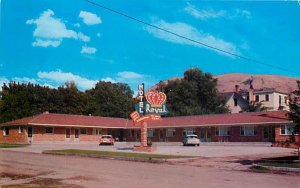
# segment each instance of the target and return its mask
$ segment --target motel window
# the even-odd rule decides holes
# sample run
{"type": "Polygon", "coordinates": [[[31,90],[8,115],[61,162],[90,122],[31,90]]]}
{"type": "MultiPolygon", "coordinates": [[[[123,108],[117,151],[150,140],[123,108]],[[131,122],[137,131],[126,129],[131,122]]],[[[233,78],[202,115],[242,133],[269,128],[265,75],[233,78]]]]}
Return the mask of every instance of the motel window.
{"type": "Polygon", "coordinates": [[[3,129],[3,136],[8,136],[9,134],[9,128],[5,127],[3,129]]]}
{"type": "Polygon", "coordinates": [[[183,132],[184,136],[194,134],[196,134],[196,128],[185,128],[183,132]]]}
{"type": "Polygon", "coordinates": [[[169,137],[174,137],[175,135],[175,129],[167,129],[166,135],[167,134],[166,136],[169,137]]]}
{"type": "Polygon", "coordinates": [[[54,130],[53,127],[46,127],[45,129],[45,133],[53,134],[54,130]]]}
{"type": "Polygon", "coordinates": [[[148,137],[155,137],[155,130],[153,129],[148,129],[148,137]]]}
{"type": "Polygon", "coordinates": [[[87,134],[87,129],[83,128],[81,129],[80,130],[80,134],[87,134]]]}
{"type": "Polygon", "coordinates": [[[251,126],[242,126],[240,131],[240,135],[243,136],[253,136],[257,135],[257,127],[251,126]]]}
{"type": "Polygon", "coordinates": [[[269,95],[267,93],[265,96],[265,101],[269,101],[269,95]]]}
{"type": "Polygon", "coordinates": [[[281,125],[281,129],[280,134],[283,135],[293,135],[294,134],[295,135],[294,129],[294,125],[281,125]]]}
{"type": "Polygon", "coordinates": [[[234,98],[234,106],[238,106],[238,102],[237,98],[234,98]]]}
{"type": "Polygon", "coordinates": [[[230,127],[217,127],[215,128],[216,132],[215,131],[216,135],[217,136],[229,136],[230,134],[230,127]]]}
{"type": "Polygon", "coordinates": [[[256,95],[255,97],[255,101],[258,102],[259,102],[259,95],[256,95]]]}
{"type": "Polygon", "coordinates": [[[19,134],[23,133],[23,127],[19,126],[18,128],[18,132],[19,134]]]}

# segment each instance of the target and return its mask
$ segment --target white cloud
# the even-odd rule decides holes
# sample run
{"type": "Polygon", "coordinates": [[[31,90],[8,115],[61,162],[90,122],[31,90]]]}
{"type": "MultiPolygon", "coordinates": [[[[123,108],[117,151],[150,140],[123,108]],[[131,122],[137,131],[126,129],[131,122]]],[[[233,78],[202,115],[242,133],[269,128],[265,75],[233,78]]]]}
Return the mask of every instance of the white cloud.
{"type": "Polygon", "coordinates": [[[90,37],[87,36],[80,32],[78,34],[78,38],[84,42],[89,42],[90,41],[90,37]]]}
{"type": "Polygon", "coordinates": [[[234,16],[232,17],[238,17],[242,16],[248,19],[252,18],[251,17],[251,12],[247,10],[244,10],[236,9],[236,12],[234,16]]]}
{"type": "Polygon", "coordinates": [[[134,72],[123,71],[125,72],[118,72],[117,74],[119,78],[124,79],[137,79],[142,78],[145,76],[134,72]]]}
{"type": "Polygon", "coordinates": [[[79,28],[80,26],[80,24],[78,23],[72,25],[74,25],[74,26],[79,28]]]}
{"type": "Polygon", "coordinates": [[[36,25],[36,27],[33,33],[34,38],[35,37],[36,41],[32,43],[33,46],[46,47],[50,46],[54,47],[58,47],[61,43],[64,38],[66,38],[78,40],[78,39],[84,42],[86,42],[91,41],[89,37],[80,32],[78,33],[72,30],[68,29],[67,28],[63,20],[54,17],[54,13],[52,10],[48,9],[48,10],[41,13],[40,17],[36,19],[31,19],[26,21],[26,24],[32,24],[36,25]]]}
{"type": "Polygon", "coordinates": [[[56,70],[58,71],[44,72],[38,72],[38,74],[37,74],[40,79],[44,79],[57,83],[61,85],[68,81],[74,81],[80,89],[89,89],[93,87],[94,87],[97,82],[97,80],[90,80],[86,78],[74,74],[69,72],[63,72],[60,70],[56,70]]]}
{"type": "Polygon", "coordinates": [[[102,23],[102,21],[100,17],[99,17],[95,14],[90,12],[84,11],[80,11],[79,17],[82,18],[84,23],[88,25],[93,25],[102,23]]]}
{"type": "MultiPolygon", "coordinates": [[[[205,33],[187,24],[181,22],[169,23],[163,20],[159,20],[157,21],[152,23],[152,24],[165,29],[171,31],[175,33],[191,39],[222,50],[232,53],[237,53],[238,55],[238,50],[236,46],[235,45],[220,38],[218,38],[208,33],[205,33]]],[[[155,37],[163,40],[175,43],[187,45],[192,45],[198,47],[204,47],[208,49],[213,50],[204,46],[173,35],[157,29],[147,26],[145,29],[151,34],[155,37]]],[[[218,51],[216,52],[221,53],[226,55],[229,55],[218,51]]]]}
{"type": "Polygon", "coordinates": [[[33,84],[37,84],[38,83],[36,79],[25,77],[15,77],[11,80],[17,81],[15,82],[28,83],[29,82],[33,84]]]}
{"type": "Polygon", "coordinates": [[[202,10],[197,9],[195,6],[189,3],[188,3],[184,10],[189,14],[195,17],[196,18],[200,19],[205,20],[209,18],[215,18],[222,17],[226,15],[226,11],[222,10],[216,11],[212,9],[202,10]]]}
{"type": "Polygon", "coordinates": [[[36,41],[32,43],[32,46],[37,47],[35,46],[46,47],[50,46],[54,47],[58,47],[61,43],[61,40],[46,40],[36,39],[36,41]]]}
{"type": "Polygon", "coordinates": [[[185,12],[198,19],[204,20],[220,18],[222,17],[228,19],[233,19],[241,17],[246,17],[244,18],[250,19],[251,17],[251,12],[247,10],[243,10],[237,9],[228,11],[222,10],[206,9],[200,9],[193,5],[189,3],[187,3],[187,5],[184,9],[185,12]]]}
{"type": "Polygon", "coordinates": [[[9,80],[8,79],[4,77],[0,77],[0,93],[2,91],[2,87],[4,83],[9,83],[9,80]]]}
{"type": "Polygon", "coordinates": [[[108,77],[104,78],[100,80],[106,82],[116,83],[117,81],[112,78],[108,77]]]}
{"type": "Polygon", "coordinates": [[[81,53],[84,54],[92,54],[96,53],[97,49],[93,47],[82,46],[81,53]]]}

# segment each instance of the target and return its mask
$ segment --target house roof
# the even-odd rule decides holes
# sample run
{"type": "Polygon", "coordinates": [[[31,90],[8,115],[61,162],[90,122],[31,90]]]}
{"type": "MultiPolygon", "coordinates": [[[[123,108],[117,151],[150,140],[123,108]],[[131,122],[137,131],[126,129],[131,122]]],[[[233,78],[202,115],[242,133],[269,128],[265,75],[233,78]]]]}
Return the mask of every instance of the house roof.
{"type": "MultiPolygon", "coordinates": [[[[230,114],[208,115],[186,116],[174,117],[162,118],[161,120],[151,121],[147,122],[149,127],[186,127],[209,126],[219,126],[242,125],[249,125],[270,124],[291,123],[291,121],[288,117],[288,111],[269,111],[267,112],[258,112],[246,113],[230,114]]],[[[47,126],[59,126],[82,127],[88,127],[111,128],[119,128],[123,129],[130,128],[137,128],[140,126],[134,126],[132,120],[120,118],[116,118],[93,116],[74,115],[64,114],[59,114],[43,113],[43,114],[12,121],[0,124],[3,126],[18,125],[47,126]]]]}

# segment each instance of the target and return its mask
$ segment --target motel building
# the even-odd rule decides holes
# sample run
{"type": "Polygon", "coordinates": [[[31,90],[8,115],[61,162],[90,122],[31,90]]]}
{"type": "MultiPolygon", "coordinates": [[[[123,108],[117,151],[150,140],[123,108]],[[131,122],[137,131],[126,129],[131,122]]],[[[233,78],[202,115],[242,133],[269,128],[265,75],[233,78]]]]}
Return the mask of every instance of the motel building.
{"type": "MultiPolygon", "coordinates": [[[[266,112],[240,113],[234,114],[205,115],[174,117],[163,118],[155,121],[148,121],[148,138],[155,142],[182,142],[183,138],[186,134],[197,134],[202,142],[267,142],[294,141],[299,142],[299,136],[293,134],[293,124],[287,115],[287,111],[268,111],[266,112]]],[[[100,135],[111,134],[116,140],[121,141],[133,142],[140,141],[140,125],[135,126],[130,119],[90,116],[62,114],[54,114],[46,112],[41,114],[12,121],[0,124],[0,143],[34,143],[51,142],[55,143],[98,142],[100,135]]]]}

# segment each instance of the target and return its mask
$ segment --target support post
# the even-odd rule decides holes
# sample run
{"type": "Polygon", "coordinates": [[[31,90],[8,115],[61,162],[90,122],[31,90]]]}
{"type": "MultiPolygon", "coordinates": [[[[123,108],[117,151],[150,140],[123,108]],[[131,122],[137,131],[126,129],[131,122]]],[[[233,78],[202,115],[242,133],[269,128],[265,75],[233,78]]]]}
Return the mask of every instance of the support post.
{"type": "Polygon", "coordinates": [[[147,130],[147,122],[145,121],[143,121],[141,127],[141,146],[143,147],[147,147],[147,139],[148,135],[147,130]]]}

